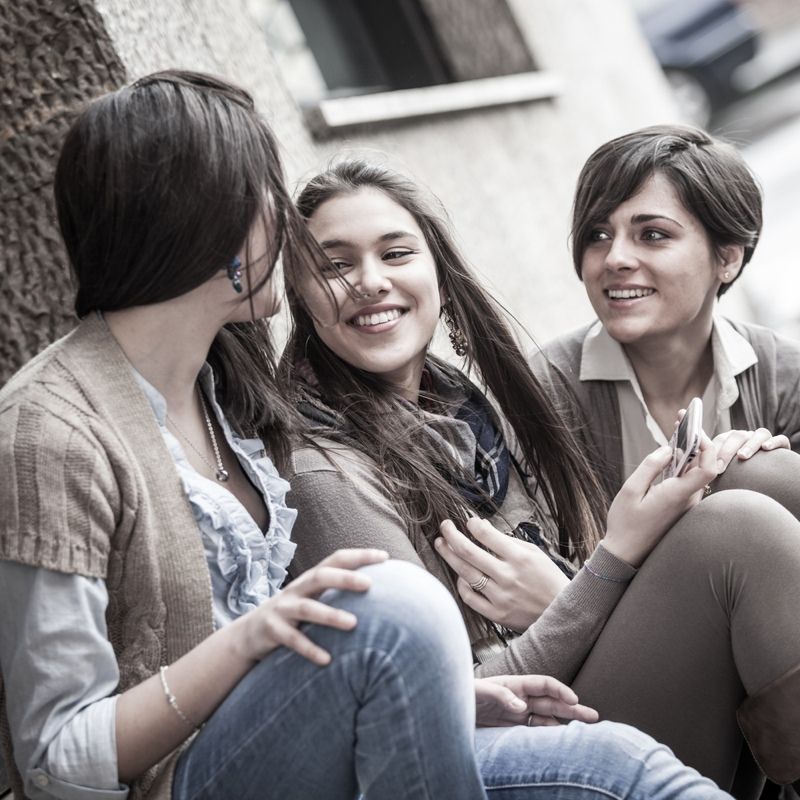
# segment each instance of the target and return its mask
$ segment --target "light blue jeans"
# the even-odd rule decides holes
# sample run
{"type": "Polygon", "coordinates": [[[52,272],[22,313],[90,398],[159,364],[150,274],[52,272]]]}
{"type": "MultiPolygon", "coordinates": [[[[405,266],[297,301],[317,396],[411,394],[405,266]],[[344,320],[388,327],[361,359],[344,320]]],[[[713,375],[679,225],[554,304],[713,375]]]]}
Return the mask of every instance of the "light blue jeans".
{"type": "Polygon", "coordinates": [[[518,727],[474,730],[475,705],[469,644],[456,605],[436,579],[412,565],[394,561],[364,569],[373,577],[373,586],[366,595],[331,591],[322,596],[329,604],[352,611],[360,620],[355,630],[347,633],[310,625],[307,633],[333,656],[331,664],[321,669],[288,649],[279,649],[251,670],[209,720],[178,763],[173,784],[173,800],[248,800],[352,800],[361,793],[371,800],[469,800],[480,798],[589,798],[715,798],[728,796],[676,760],[670,751],[632,728],[612,723],[536,728],[518,727]]]}

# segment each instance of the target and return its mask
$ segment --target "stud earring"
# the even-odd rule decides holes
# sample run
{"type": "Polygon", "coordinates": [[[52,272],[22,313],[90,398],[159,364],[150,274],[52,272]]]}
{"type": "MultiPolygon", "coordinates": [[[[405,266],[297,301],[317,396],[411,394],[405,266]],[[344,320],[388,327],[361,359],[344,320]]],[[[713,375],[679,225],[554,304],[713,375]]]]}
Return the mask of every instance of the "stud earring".
{"type": "Polygon", "coordinates": [[[726,281],[726,282],[730,280],[730,273],[729,271],[725,271],[723,275],[723,280],[726,281]]]}
{"type": "Polygon", "coordinates": [[[242,276],[241,266],[242,266],[240,258],[236,255],[226,268],[227,272],[227,276],[231,283],[234,290],[237,294],[242,293],[243,289],[241,280],[242,276]]]}
{"type": "Polygon", "coordinates": [[[448,303],[443,307],[444,320],[449,330],[448,334],[453,350],[458,357],[463,357],[467,355],[468,349],[468,344],[466,338],[453,313],[452,304],[448,303]]]}

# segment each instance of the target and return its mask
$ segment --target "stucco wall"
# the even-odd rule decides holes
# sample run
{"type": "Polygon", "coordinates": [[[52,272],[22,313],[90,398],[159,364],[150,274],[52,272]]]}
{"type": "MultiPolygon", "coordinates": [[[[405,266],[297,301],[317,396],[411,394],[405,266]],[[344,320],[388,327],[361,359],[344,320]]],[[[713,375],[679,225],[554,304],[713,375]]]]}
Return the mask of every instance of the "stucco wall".
{"type": "MultiPolygon", "coordinates": [[[[499,297],[537,339],[544,340],[583,322],[591,313],[572,269],[567,245],[569,208],[574,181],[585,156],[605,139],[639,126],[675,118],[675,109],[660,71],[625,0],[511,0],[509,8],[538,68],[553,71],[564,80],[564,93],[555,100],[380,126],[314,143],[243,0],[180,2],[153,0],[97,0],[97,6],[131,78],[165,66],[181,65],[223,73],[249,87],[274,126],[287,154],[287,171],[292,182],[302,182],[342,149],[365,153],[412,173],[443,201],[465,252],[499,297]]],[[[452,62],[462,62],[494,15],[503,13],[496,0],[461,0],[460,38],[451,32],[452,62]],[[470,43],[465,18],[472,22],[477,39],[470,43]]],[[[452,0],[425,0],[434,20],[437,7],[443,21],[452,16],[452,0]]]]}
{"type": "MultiPolygon", "coordinates": [[[[564,92],[556,99],[376,127],[315,143],[255,21],[246,13],[247,0],[57,0],[23,0],[31,19],[8,34],[16,47],[5,50],[4,63],[31,80],[6,84],[5,94],[17,104],[4,107],[11,115],[2,144],[5,157],[36,148],[37,173],[35,182],[19,167],[15,189],[4,184],[4,203],[0,208],[1,380],[69,324],[69,291],[64,260],[55,233],[49,201],[55,146],[65,124],[67,111],[55,127],[48,122],[65,99],[72,99],[79,71],[81,98],[101,92],[111,84],[169,66],[179,66],[224,74],[251,89],[283,145],[291,181],[306,179],[340,149],[364,150],[412,173],[444,201],[465,252],[500,298],[541,341],[584,321],[590,312],[570,265],[567,243],[569,207],[573,183],[583,159],[601,140],[638,126],[675,117],[665,84],[624,0],[510,0],[510,13],[496,0],[461,1],[461,15],[474,14],[471,26],[463,18],[447,32],[451,63],[465,64],[494,12],[505,27],[496,38],[513,44],[518,37],[506,27],[514,19],[536,65],[563,78],[564,92]],[[58,45],[51,18],[54,8],[73,28],[67,58],[49,50],[58,45]]],[[[424,0],[434,19],[452,12],[453,0],[424,0]]],[[[507,71],[498,61],[495,72],[507,71]]]]}
{"type": "Polygon", "coordinates": [[[537,340],[544,341],[589,319],[591,311],[573,271],[568,250],[569,211],[574,183],[582,163],[593,149],[608,138],[640,126],[676,119],[676,112],[668,88],[625,0],[513,0],[510,5],[538,67],[563,77],[564,93],[552,100],[373,129],[367,133],[335,138],[319,147],[327,157],[344,148],[359,152],[364,149],[414,174],[440,198],[448,210],[465,253],[501,299],[537,340]]]}

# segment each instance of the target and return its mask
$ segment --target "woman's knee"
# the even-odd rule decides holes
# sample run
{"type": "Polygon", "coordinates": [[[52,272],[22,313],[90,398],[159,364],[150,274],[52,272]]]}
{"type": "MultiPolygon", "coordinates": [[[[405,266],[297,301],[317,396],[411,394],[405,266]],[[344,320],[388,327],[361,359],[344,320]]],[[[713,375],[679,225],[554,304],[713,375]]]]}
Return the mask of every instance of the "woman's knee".
{"type": "Polygon", "coordinates": [[[468,639],[462,618],[454,599],[439,581],[424,570],[410,563],[398,560],[391,560],[382,564],[361,568],[373,581],[367,593],[359,594],[333,591],[325,593],[322,598],[326,602],[352,611],[359,620],[355,633],[371,639],[378,635],[388,644],[389,640],[403,643],[418,654],[424,652],[446,654],[452,651],[460,656],[468,650],[468,639]]]}
{"type": "Polygon", "coordinates": [[[671,553],[684,564],[694,561],[701,563],[730,561],[740,559],[748,560],[761,554],[766,558],[786,557],[800,561],[800,523],[784,506],[762,493],[740,489],[732,489],[712,494],[684,515],[666,536],[653,555],[660,551],[665,558],[671,553]]]}
{"type": "Polygon", "coordinates": [[[744,489],[764,494],[784,506],[795,516],[800,518],[800,454],[784,449],[774,451],[756,453],[753,457],[744,461],[734,459],[723,474],[718,477],[712,485],[714,492],[736,489],[744,489]]]}

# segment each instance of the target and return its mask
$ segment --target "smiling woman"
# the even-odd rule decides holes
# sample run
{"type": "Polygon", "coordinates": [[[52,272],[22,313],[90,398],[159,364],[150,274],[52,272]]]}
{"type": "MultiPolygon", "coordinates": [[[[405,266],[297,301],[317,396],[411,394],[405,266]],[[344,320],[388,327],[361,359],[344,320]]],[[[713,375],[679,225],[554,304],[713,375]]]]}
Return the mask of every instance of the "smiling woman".
{"type": "Polygon", "coordinates": [[[633,132],[606,143],[589,158],[578,180],[573,211],[573,260],[599,321],[549,343],[532,364],[562,404],[568,395],[575,398],[568,411],[610,497],[654,446],[666,444],[677,412],[696,396],[703,398],[705,432],[720,439],[725,464],[742,448],[742,454],[787,445],[800,451],[800,344],[760,327],[727,320],[716,313],[716,299],[730,289],[752,257],[761,230],[761,193],[751,172],[735,148],[691,127],[658,126],[633,132]]]}
{"type": "Polygon", "coordinates": [[[332,203],[323,204],[309,222],[309,230],[321,244],[332,264],[325,272],[337,302],[337,308],[319,302],[322,290],[310,274],[304,281],[303,294],[316,300],[315,307],[323,307],[317,331],[322,342],[358,368],[377,374],[412,401],[416,400],[429,341],[438,321],[442,300],[434,259],[419,227],[410,213],[377,189],[365,188],[332,203]]]}
{"type": "MultiPolygon", "coordinates": [[[[755,492],[723,492],[700,503],[704,486],[717,475],[717,448],[705,437],[691,470],[656,483],[671,454],[668,447],[650,453],[627,481],[608,510],[584,452],[525,363],[506,320],[455,249],[446,227],[410,180],[363,162],[344,162],[313,179],[298,197],[298,208],[329,257],[327,292],[309,287],[290,298],[296,327],[284,357],[287,388],[310,426],[297,441],[290,464],[291,500],[298,508],[296,569],[313,565],[338,547],[370,544],[425,567],[453,592],[467,623],[478,675],[547,673],[581,688],[606,718],[629,722],[651,733],[724,787],[733,786],[745,734],[765,769],[784,782],[799,779],[793,754],[800,745],[800,703],[779,703],[781,693],[800,693],[800,631],[793,609],[800,600],[800,522],[780,504],[755,492]],[[427,351],[441,315],[451,329],[454,345],[465,349],[474,379],[427,351]],[[766,738],[777,730],[784,745],[773,747],[766,738]]],[[[656,270],[659,243],[680,238],[690,224],[669,193],[657,189],[644,205],[610,210],[592,222],[586,256],[601,265],[609,252],[622,272],[646,257],[654,263],[647,276],[624,284],[605,283],[598,267],[598,301],[608,306],[641,306],[646,325],[658,326],[643,311],[673,292],[668,269],[656,270]]],[[[770,456],[787,475],[800,475],[797,455],[784,451],[770,456]]],[[[704,296],[716,290],[710,247],[705,248],[704,296]]],[[[800,514],[800,493],[792,509],[800,514]]]]}

